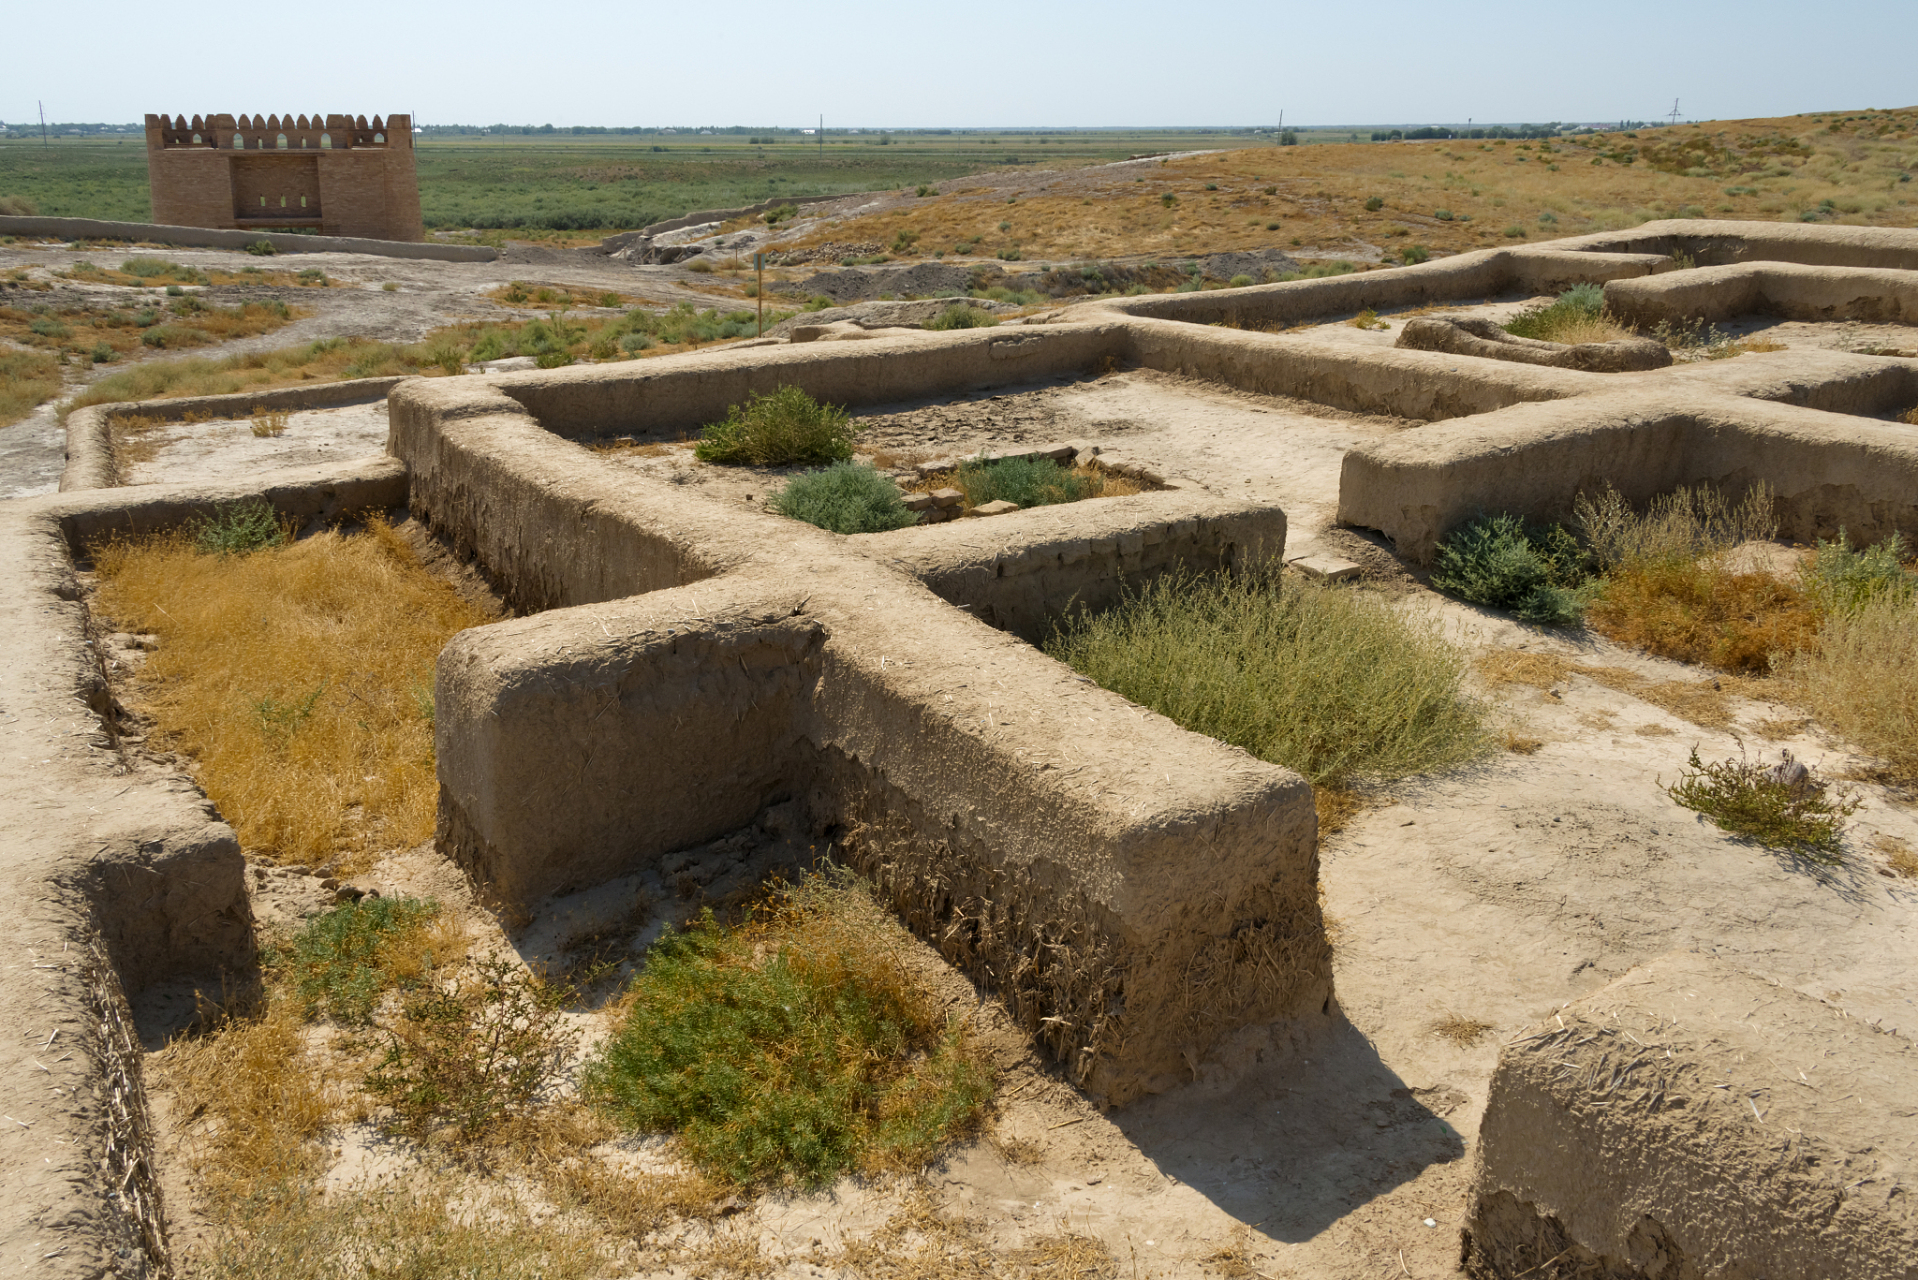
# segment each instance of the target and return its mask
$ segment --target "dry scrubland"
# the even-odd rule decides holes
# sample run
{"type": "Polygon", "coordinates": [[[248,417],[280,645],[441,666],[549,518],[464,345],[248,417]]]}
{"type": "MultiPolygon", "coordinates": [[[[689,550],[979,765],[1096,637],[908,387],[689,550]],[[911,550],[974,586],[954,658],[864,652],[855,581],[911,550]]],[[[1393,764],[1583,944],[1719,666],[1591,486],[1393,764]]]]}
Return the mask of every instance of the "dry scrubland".
{"type": "Polygon", "coordinates": [[[1440,254],[1625,227],[1655,218],[1699,216],[1872,225],[1911,225],[1918,198],[1909,180],[1918,169],[1918,109],[1707,123],[1544,141],[1448,141],[1249,148],[1073,173],[1010,201],[986,179],[958,180],[940,192],[873,215],[811,228],[793,247],[849,240],[894,244],[906,232],[913,257],[939,251],[988,258],[1016,249],[1023,258],[1050,260],[1209,253],[1274,246],[1371,259],[1415,245],[1440,254]]]}

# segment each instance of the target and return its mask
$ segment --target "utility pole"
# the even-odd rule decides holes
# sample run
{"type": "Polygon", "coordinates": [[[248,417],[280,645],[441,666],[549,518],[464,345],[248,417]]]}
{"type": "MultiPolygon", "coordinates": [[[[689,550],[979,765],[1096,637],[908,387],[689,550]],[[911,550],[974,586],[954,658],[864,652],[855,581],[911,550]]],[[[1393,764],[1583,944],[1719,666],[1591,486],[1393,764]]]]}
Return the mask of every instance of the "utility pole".
{"type": "Polygon", "coordinates": [[[823,126],[823,112],[819,117],[818,136],[820,157],[823,162],[823,147],[825,138],[823,126]]]}
{"type": "Polygon", "coordinates": [[[1674,128],[1679,114],[1679,99],[1675,97],[1673,108],[1670,113],[1671,121],[1674,128]]]}
{"type": "Polygon", "coordinates": [[[50,147],[50,142],[48,141],[47,132],[43,102],[37,100],[43,132],[43,147],[50,147]]]}

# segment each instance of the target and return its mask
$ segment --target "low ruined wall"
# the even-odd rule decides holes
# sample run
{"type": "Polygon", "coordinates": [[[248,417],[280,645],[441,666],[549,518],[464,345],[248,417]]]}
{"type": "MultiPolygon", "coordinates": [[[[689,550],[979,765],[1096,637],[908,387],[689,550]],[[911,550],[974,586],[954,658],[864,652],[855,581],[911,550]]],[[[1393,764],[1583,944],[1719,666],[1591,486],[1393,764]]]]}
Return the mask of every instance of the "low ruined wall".
{"type": "Polygon", "coordinates": [[[1907,1087],[1918,1074],[1918,1051],[1906,1039],[1854,1021],[1832,1005],[1695,953],[1673,952],[1646,963],[1506,1044],[1500,1055],[1481,1128],[1464,1241],[1465,1272],[1477,1280],[1510,1280],[1543,1274],[1642,1278],[1714,1275],[1909,1280],[1918,1251],[1918,1209],[1913,1205],[1918,1135],[1907,1087]]]}
{"type": "Polygon", "coordinates": [[[499,251],[487,246],[438,244],[288,233],[220,229],[59,217],[0,215],[0,234],[19,236],[46,236],[64,240],[89,239],[160,243],[189,247],[240,249],[264,240],[282,253],[342,253],[452,262],[483,262],[497,260],[499,251]]]}
{"type": "Polygon", "coordinates": [[[606,880],[745,824],[770,805],[801,800],[813,830],[841,830],[841,853],[875,880],[912,926],[995,991],[1097,1097],[1115,1105],[1188,1076],[1214,1044],[1248,1022],[1323,1013],[1331,979],[1316,895],[1316,815],[1304,780],[1144,712],[1081,679],[1022,641],[1076,601],[1105,600],[1129,574],[1282,557],[1283,513],[1192,491],[1160,492],[850,539],[638,474],[569,440],[713,417],[746,386],[799,385],[825,397],[874,398],[1082,368],[1124,340],[1116,325],[923,339],[879,354],[775,350],[499,380],[413,380],[391,395],[392,447],[411,467],[411,508],[475,554],[511,595],[553,611],[464,633],[441,655],[437,691],[442,846],[503,906],[606,880]]]}
{"type": "Polygon", "coordinates": [[[795,347],[758,347],[552,371],[531,371],[497,377],[495,385],[556,434],[579,440],[618,435],[651,436],[669,439],[724,418],[732,404],[793,385],[822,401],[851,407],[1087,373],[1109,356],[1126,357],[1129,334],[1125,326],[1107,322],[1030,328],[1015,326],[932,335],[905,331],[867,342],[803,344],[795,347]]]}
{"type": "Polygon", "coordinates": [[[1602,254],[1685,254],[1701,267],[1753,261],[1763,261],[1821,266],[1918,270],[1918,231],[1905,228],[1830,226],[1757,221],[1707,219],[1671,219],[1648,222],[1627,230],[1592,234],[1551,242],[1553,249],[1602,254]]]}
{"type": "Polygon", "coordinates": [[[159,421],[184,421],[194,417],[221,419],[244,417],[259,409],[296,411],[368,402],[381,399],[405,376],[348,380],[305,387],[291,387],[248,393],[100,404],[74,410],[65,421],[66,461],[59,487],[61,492],[110,487],[120,483],[117,463],[113,455],[111,419],[120,416],[137,416],[159,421]]]}
{"type": "Polygon", "coordinates": [[[1482,413],[1525,402],[1575,396],[1606,388],[1607,376],[1568,370],[1495,364],[1430,352],[1390,349],[1366,350],[1359,359],[1350,351],[1288,340],[1281,336],[1158,321],[1139,321],[1134,323],[1133,357],[1147,368],[1203,379],[1257,394],[1290,396],[1345,410],[1430,421],[1482,413]]]}
{"type": "Polygon", "coordinates": [[[859,535],[849,542],[908,570],[936,594],[989,625],[1039,645],[1065,613],[1107,608],[1125,592],[1168,570],[1207,571],[1257,565],[1282,558],[1286,532],[1285,512],[1255,503],[1223,503],[1207,494],[1104,499],[1043,507],[952,525],[925,526],[886,534],[859,535]]]}
{"type": "Polygon", "coordinates": [[[1377,529],[1392,539],[1400,554],[1429,564],[1439,537],[1477,515],[1508,511],[1537,520],[1565,520],[1578,493],[1609,483],[1629,501],[1641,503],[1681,485],[1710,484],[1735,493],[1763,481],[1775,490],[1781,535],[1799,541],[1834,537],[1842,526],[1854,541],[1879,541],[1895,532],[1918,536],[1918,436],[1906,428],[1761,401],[1705,396],[1673,387],[1666,395],[1631,394],[1522,406],[1368,443],[1347,453],[1342,470],[1338,519],[1342,524],[1377,529]]]}
{"type": "Polygon", "coordinates": [[[1675,326],[1697,321],[1711,323],[1748,315],[1766,315],[1795,320],[1820,321],[1848,320],[1878,323],[1918,323],[1918,272],[1874,268],[1800,265],[1790,263],[1764,262],[1699,268],[1651,278],[1615,281],[1605,286],[1605,306],[1623,322],[1646,330],[1664,322],[1675,326]]]}

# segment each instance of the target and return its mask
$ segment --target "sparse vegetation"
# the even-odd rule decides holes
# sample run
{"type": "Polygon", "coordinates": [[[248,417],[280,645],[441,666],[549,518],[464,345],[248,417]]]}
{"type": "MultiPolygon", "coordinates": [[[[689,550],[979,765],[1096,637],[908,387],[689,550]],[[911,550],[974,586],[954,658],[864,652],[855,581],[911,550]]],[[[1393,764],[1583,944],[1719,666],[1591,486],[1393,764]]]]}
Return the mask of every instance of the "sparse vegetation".
{"type": "Polygon", "coordinates": [[[1704,814],[1724,830],[1823,865],[1838,865],[1842,860],[1841,839],[1847,817],[1856,810],[1860,801],[1845,788],[1830,789],[1802,765],[1794,765],[1787,753],[1778,765],[1768,766],[1743,758],[1712,763],[1703,763],[1694,748],[1679,779],[1665,788],[1678,804],[1704,814]]]}
{"type": "Polygon", "coordinates": [[[35,408],[58,393],[62,385],[59,356],[46,352],[0,349],[0,428],[9,425],[27,416],[35,408]]]}
{"type": "Polygon", "coordinates": [[[1815,643],[1794,655],[1783,669],[1794,695],[1829,725],[1886,764],[1893,779],[1906,782],[1918,779],[1918,682],[1911,673],[1918,671],[1918,603],[1894,590],[1879,591],[1854,608],[1834,611],[1826,616],[1815,643]]]}
{"type": "Polygon", "coordinates": [[[290,542],[289,531],[266,501],[256,500],[218,505],[211,514],[195,520],[189,525],[194,549],[204,554],[219,555],[243,555],[290,542]]]}
{"type": "MultiPolygon", "coordinates": [[[[413,984],[436,963],[427,930],[441,913],[436,901],[405,898],[371,897],[321,913],[285,942],[267,947],[264,962],[306,1019],[324,1015],[346,1025],[362,1025],[370,1019],[376,1001],[388,990],[413,984]]],[[[439,964],[456,963],[464,948],[443,947],[437,959],[439,964]]]]}
{"type": "Polygon", "coordinates": [[[945,309],[925,323],[925,329],[943,331],[997,326],[999,321],[991,312],[969,305],[957,303],[945,309]]]}
{"type": "Polygon", "coordinates": [[[288,425],[289,415],[286,411],[261,409],[256,407],[250,419],[251,432],[257,438],[276,438],[284,435],[288,425]]]}
{"type": "Polygon", "coordinates": [[[1467,656],[1429,624],[1408,618],[1379,597],[1295,578],[1247,574],[1233,577],[1166,575],[1134,591],[1110,612],[1077,617],[1048,640],[1046,651],[1102,685],[1197,732],[1207,734],[1332,788],[1442,769],[1476,758],[1491,747],[1482,707],[1462,691],[1467,656]]]}
{"type": "Polygon", "coordinates": [[[420,1140],[442,1133],[461,1141],[474,1141],[511,1117],[523,1116],[545,1099],[555,1084],[576,1036],[563,1024],[564,989],[543,983],[510,960],[494,955],[447,977],[433,977],[404,999],[399,1014],[380,1021],[385,1053],[363,1086],[393,1110],[387,1127],[420,1140]]]}
{"type": "Polygon", "coordinates": [[[1545,306],[1528,309],[1503,326],[1507,332],[1519,337],[1569,344],[1612,341],[1632,336],[1631,331],[1611,318],[1604,309],[1602,288],[1592,284],[1581,284],[1564,291],[1557,300],[1545,306]]]}
{"type": "Polygon", "coordinates": [[[825,464],[850,460],[854,448],[851,422],[843,409],[818,402],[799,387],[786,386],[766,395],[751,394],[745,404],[732,406],[726,419],[706,427],[694,452],[700,460],[711,463],[768,466],[825,464]]]}
{"type": "Polygon", "coordinates": [[[426,572],[400,534],[375,519],[363,534],[328,532],[243,555],[206,555],[192,530],[148,539],[108,541],[91,549],[102,579],[98,607],[121,629],[158,635],[159,643],[126,697],[155,723],[154,736],[190,758],[195,775],[248,849],[287,861],[350,868],[365,865],[377,850],[414,845],[433,833],[437,798],[431,723],[412,691],[430,680],[435,657],[453,632],[491,619],[426,572]]]}
{"type": "Polygon", "coordinates": [[[778,513],[841,534],[883,532],[916,524],[918,516],[903,506],[900,492],[894,481],[868,465],[847,461],[816,471],[796,476],[774,497],[772,505],[778,513]]]}
{"type": "Polygon", "coordinates": [[[974,1127],[991,1092],[991,1076],[964,1031],[899,962],[907,937],[858,880],[825,872],[761,902],[741,927],[725,928],[708,913],[686,930],[668,933],[653,948],[631,988],[626,1018],[582,1076],[585,1095],[622,1122],[640,1130],[672,1130],[700,1169],[731,1182],[820,1185],[843,1171],[918,1167],[942,1144],[974,1127]]]}

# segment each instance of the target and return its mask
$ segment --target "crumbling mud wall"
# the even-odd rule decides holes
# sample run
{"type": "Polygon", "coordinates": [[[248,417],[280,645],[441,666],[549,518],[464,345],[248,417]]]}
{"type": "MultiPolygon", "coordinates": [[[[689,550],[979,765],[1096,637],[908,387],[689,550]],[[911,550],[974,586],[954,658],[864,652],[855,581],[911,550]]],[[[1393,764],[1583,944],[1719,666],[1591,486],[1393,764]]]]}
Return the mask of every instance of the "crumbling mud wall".
{"type": "Polygon", "coordinates": [[[1575,1275],[1637,1280],[1714,1275],[1910,1280],[1918,1255],[1918,1210],[1912,1190],[1918,1143],[1909,1085],[1918,1075],[1918,1051],[1906,1040],[1849,1018],[1837,1007],[1696,953],[1674,952],[1648,962],[1514,1038],[1501,1052],[1481,1130],[1462,1246],[1463,1269],[1476,1280],[1575,1275]]]}
{"type": "Polygon", "coordinates": [[[1918,536],[1918,434],[1906,428],[1741,397],[1714,397],[1674,385],[1663,393],[1634,393],[1524,406],[1409,432],[1353,449],[1342,463],[1339,522],[1379,530],[1407,557],[1429,563],[1439,538],[1452,528],[1486,512],[1507,511],[1537,520],[1566,520],[1578,494],[1609,484],[1637,504],[1682,485],[1710,484],[1735,494],[1762,482],[1773,488],[1781,535],[1801,541],[1835,537],[1841,527],[1855,540],[1879,541],[1896,532],[1918,536]]]}
{"type": "Polygon", "coordinates": [[[1747,315],[1762,315],[1794,320],[1918,324],[1918,275],[1910,270],[1858,267],[1812,266],[1778,262],[1747,262],[1734,265],[1703,267],[1660,277],[1611,281],[1604,289],[1605,307],[1625,323],[1648,329],[1663,324],[1713,323],[1747,315]]]}
{"type": "MultiPolygon", "coordinates": [[[[1092,1092],[1114,1106],[1178,1082],[1233,1029],[1278,1016],[1324,1016],[1330,968],[1316,896],[1316,823],[1310,787],[1296,776],[1177,727],[1085,682],[1026,643],[1076,601],[1100,602],[1130,575],[1261,562],[1283,555],[1282,511],[1178,489],[999,516],[994,523],[845,538],[633,473],[567,439],[720,413],[739,398],[708,366],[746,369],[768,391],[784,382],[831,396],[856,374],[869,395],[895,396],[918,354],[940,387],[993,375],[993,342],[968,334],[869,357],[808,349],[768,367],[737,358],[590,370],[590,376],[408,382],[392,394],[393,445],[411,466],[410,509],[476,552],[510,593],[566,607],[463,634],[443,654],[436,679],[443,845],[502,906],[613,878],[795,800],[820,841],[875,878],[909,923],[996,991],[1092,1092]]],[[[1018,334],[1021,375],[1082,367],[1114,344],[1110,325],[1018,334]]]]}

